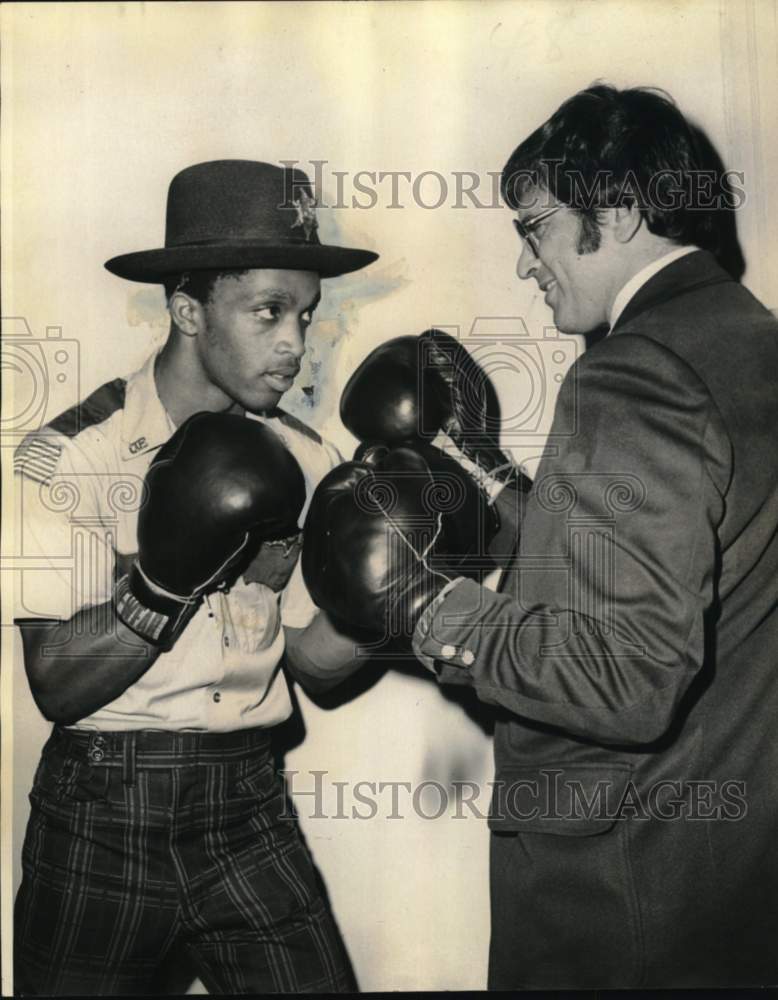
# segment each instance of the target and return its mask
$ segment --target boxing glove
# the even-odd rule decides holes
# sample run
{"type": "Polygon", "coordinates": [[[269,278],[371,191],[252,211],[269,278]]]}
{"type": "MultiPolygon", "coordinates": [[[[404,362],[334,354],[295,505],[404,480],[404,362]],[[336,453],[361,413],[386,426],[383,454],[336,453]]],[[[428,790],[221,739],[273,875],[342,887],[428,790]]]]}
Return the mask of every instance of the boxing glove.
{"type": "Polygon", "coordinates": [[[424,453],[412,448],[388,449],[375,447],[367,462],[346,462],[328,474],[315,491],[303,530],[302,573],[313,600],[335,620],[395,638],[410,638],[421,612],[448,582],[459,576],[477,576],[489,563],[482,552],[482,523],[486,513],[484,495],[455,462],[431,448],[424,453]]]}
{"type": "Polygon", "coordinates": [[[349,379],[341,397],[340,414],[345,425],[361,442],[381,442],[393,447],[433,441],[442,431],[458,450],[483,469],[503,480],[509,479],[516,469],[515,464],[499,447],[497,436],[489,425],[497,422],[499,407],[487,375],[459,341],[439,329],[430,329],[417,336],[401,336],[378,346],[364,360],[349,379]]]}
{"type": "MultiPolygon", "coordinates": [[[[377,347],[353,373],[342,394],[340,410],[343,423],[368,449],[376,444],[417,447],[423,442],[436,447],[458,462],[487,494],[492,508],[491,535],[496,536],[501,526],[495,498],[507,488],[508,493],[499,500],[502,511],[523,508],[524,498],[531,486],[530,480],[501,449],[488,424],[496,422],[497,401],[487,376],[465,348],[454,338],[439,330],[431,329],[419,335],[395,338],[377,347]]],[[[361,457],[360,448],[354,457],[361,457]]]]}
{"type": "Polygon", "coordinates": [[[129,573],[118,579],[113,597],[117,616],[139,635],[164,649],[170,649],[207,594],[230,585],[255,555],[262,542],[284,539],[299,533],[298,520],[305,501],[305,481],[299,465],[274,432],[259,422],[237,415],[200,412],[187,419],[155,456],[145,477],[144,502],[139,512],[137,529],[138,555],[129,573]]]}

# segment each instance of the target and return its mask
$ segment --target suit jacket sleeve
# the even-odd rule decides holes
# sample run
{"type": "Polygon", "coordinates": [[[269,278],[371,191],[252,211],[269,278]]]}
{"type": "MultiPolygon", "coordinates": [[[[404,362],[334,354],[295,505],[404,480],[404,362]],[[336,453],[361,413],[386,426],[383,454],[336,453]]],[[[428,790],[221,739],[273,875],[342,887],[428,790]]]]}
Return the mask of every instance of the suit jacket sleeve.
{"type": "Polygon", "coordinates": [[[720,417],[702,381],[679,357],[653,340],[623,332],[612,336],[584,355],[569,372],[560,392],[551,440],[559,442],[557,455],[542,461],[526,509],[518,558],[498,595],[468,580],[458,583],[420,624],[415,643],[419,655],[435,659],[440,682],[472,685],[483,701],[597,742],[639,744],[654,741],[666,730],[685,690],[704,661],[707,616],[715,614],[715,577],[718,555],[717,527],[724,513],[724,498],[731,471],[731,448],[720,417]],[[576,427],[568,438],[555,437],[555,427],[576,427]]]}

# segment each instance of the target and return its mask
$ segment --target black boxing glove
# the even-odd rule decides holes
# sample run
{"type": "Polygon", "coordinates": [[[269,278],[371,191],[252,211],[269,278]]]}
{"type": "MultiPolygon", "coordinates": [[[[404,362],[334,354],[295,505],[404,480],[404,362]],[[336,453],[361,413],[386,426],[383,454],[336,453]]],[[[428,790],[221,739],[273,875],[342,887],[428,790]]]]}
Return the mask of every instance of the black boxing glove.
{"type": "Polygon", "coordinates": [[[490,409],[495,423],[496,399],[486,376],[477,363],[456,339],[439,330],[431,329],[418,336],[405,336],[393,339],[377,347],[353,373],[342,394],[340,412],[344,425],[367,447],[382,443],[389,447],[408,446],[418,448],[422,442],[433,445],[458,462],[485,491],[494,510],[491,532],[496,535],[500,526],[495,500],[506,487],[510,493],[500,499],[501,510],[510,512],[521,508],[532,483],[503,451],[489,427],[490,409]]]}
{"type": "Polygon", "coordinates": [[[363,443],[355,450],[354,460],[382,470],[385,457],[393,451],[410,451],[418,457],[423,458],[433,477],[439,473],[443,476],[462,481],[471,503],[470,509],[477,512],[477,516],[471,523],[470,528],[473,532],[473,544],[468,546],[468,551],[474,554],[477,550],[484,558],[479,568],[486,569],[493,566],[488,557],[492,550],[492,542],[502,527],[501,518],[496,506],[492,504],[488,491],[484,489],[477,475],[473,474],[466,459],[463,465],[461,456],[453,458],[438,448],[425,442],[417,441],[414,445],[399,449],[392,449],[385,444],[363,443]],[[476,545],[475,531],[481,531],[476,545]]]}
{"type": "Polygon", "coordinates": [[[410,448],[374,450],[369,462],[347,462],[333,470],[322,480],[314,494],[303,531],[302,572],[314,602],[337,621],[392,637],[411,638],[420,613],[450,581],[459,576],[478,576],[488,562],[482,552],[482,522],[486,512],[483,494],[457,463],[431,448],[424,454],[410,448]]]}
{"type": "Polygon", "coordinates": [[[487,374],[457,339],[440,330],[432,328],[418,335],[420,362],[426,383],[435,383],[448,402],[445,418],[440,428],[462,454],[477,465],[479,469],[503,483],[526,480],[520,487],[527,490],[531,484],[514,462],[499,446],[497,435],[489,427],[497,422],[499,406],[487,374]],[[447,396],[443,384],[448,391],[447,396]]]}
{"type": "Polygon", "coordinates": [[[450,392],[446,384],[434,371],[425,372],[421,365],[421,341],[417,336],[402,336],[381,344],[367,356],[349,378],[341,396],[340,415],[344,424],[352,434],[362,442],[374,442],[386,444],[391,448],[431,441],[451,414],[450,392]]]}
{"type": "Polygon", "coordinates": [[[255,555],[262,542],[287,538],[298,533],[298,520],[305,501],[305,481],[299,465],[274,432],[259,422],[237,415],[202,412],[189,417],[158,452],[146,473],[144,499],[137,525],[138,555],[129,573],[118,579],[113,596],[117,616],[137,634],[164,649],[170,649],[206,595],[229,585],[255,555]]]}

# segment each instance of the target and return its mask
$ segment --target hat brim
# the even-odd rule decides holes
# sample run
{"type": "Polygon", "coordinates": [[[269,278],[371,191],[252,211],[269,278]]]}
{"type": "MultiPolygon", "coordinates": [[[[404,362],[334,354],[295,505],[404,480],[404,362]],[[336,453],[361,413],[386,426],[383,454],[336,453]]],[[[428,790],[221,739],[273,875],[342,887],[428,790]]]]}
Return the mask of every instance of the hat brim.
{"type": "Polygon", "coordinates": [[[338,276],[356,271],[378,259],[379,254],[366,250],[317,244],[297,244],[286,246],[269,246],[257,243],[238,244],[232,243],[210,243],[206,245],[194,245],[135,252],[114,257],[105,263],[106,269],[117,276],[133,281],[159,284],[172,275],[192,270],[217,269],[270,269],[315,271],[323,278],[338,276]]]}

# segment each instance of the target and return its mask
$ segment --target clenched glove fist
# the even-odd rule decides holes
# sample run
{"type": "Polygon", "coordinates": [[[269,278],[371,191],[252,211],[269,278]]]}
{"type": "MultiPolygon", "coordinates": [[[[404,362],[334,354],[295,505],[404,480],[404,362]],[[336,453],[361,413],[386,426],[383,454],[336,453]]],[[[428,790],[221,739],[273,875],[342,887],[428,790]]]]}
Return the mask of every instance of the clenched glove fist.
{"type": "Polygon", "coordinates": [[[314,494],[304,528],[302,563],[303,576],[314,601],[335,620],[393,638],[410,638],[421,613],[449,582],[460,576],[477,576],[488,562],[483,553],[484,522],[490,516],[485,496],[458,464],[431,447],[389,449],[377,446],[366,452],[366,461],[345,463],[330,472],[321,482],[314,494]]]}
{"type": "Polygon", "coordinates": [[[487,527],[488,539],[495,538],[500,528],[499,508],[510,520],[493,550],[496,554],[515,545],[521,509],[532,483],[501,449],[490,426],[487,377],[476,362],[456,339],[439,330],[431,329],[418,336],[403,336],[390,340],[373,350],[352,375],[342,394],[340,411],[344,425],[362,442],[354,458],[361,458],[378,443],[389,447],[434,448],[455,460],[486,494],[490,517],[487,527]]]}
{"type": "Polygon", "coordinates": [[[129,572],[118,579],[113,596],[117,616],[137,634],[163,649],[170,649],[207,594],[230,585],[264,542],[285,539],[298,533],[298,520],[305,501],[305,481],[299,465],[274,432],[258,421],[235,415],[200,412],[187,419],[155,456],[145,477],[145,501],[138,516],[138,555],[129,572]]]}

